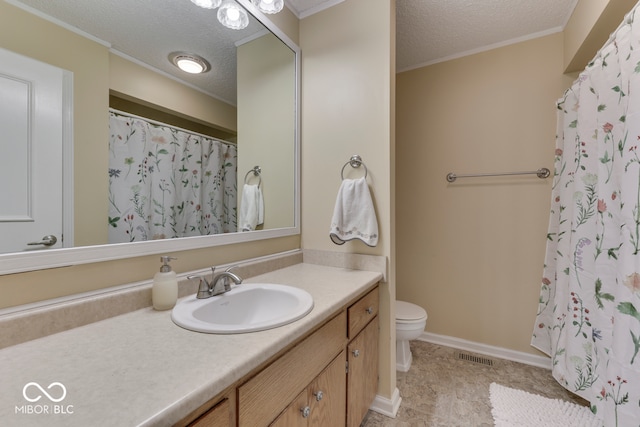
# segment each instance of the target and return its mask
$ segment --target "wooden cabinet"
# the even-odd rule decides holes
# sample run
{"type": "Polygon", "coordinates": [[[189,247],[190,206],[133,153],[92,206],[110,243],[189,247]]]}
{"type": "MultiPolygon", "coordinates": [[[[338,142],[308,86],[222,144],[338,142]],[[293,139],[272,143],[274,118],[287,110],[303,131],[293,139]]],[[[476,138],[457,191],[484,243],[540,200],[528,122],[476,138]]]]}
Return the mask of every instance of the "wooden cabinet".
{"type": "Polygon", "coordinates": [[[296,344],[256,373],[244,378],[214,400],[215,406],[205,405],[178,425],[188,425],[196,427],[225,427],[229,426],[252,427],[270,426],[279,427],[346,426],[355,427],[359,426],[377,393],[378,383],[378,289],[375,288],[352,304],[342,309],[318,329],[296,344]]]}
{"type": "Polygon", "coordinates": [[[340,426],[345,424],[346,414],[345,400],[346,396],[345,369],[345,351],[342,351],[324,371],[302,392],[296,398],[270,426],[275,427],[309,427],[340,426]]]}
{"type": "Polygon", "coordinates": [[[347,422],[347,427],[356,427],[360,425],[376,395],[378,388],[378,317],[376,317],[349,343],[348,350],[347,403],[348,401],[347,422]]]}
{"type": "Polygon", "coordinates": [[[225,399],[209,410],[199,418],[189,425],[195,427],[232,427],[229,399],[225,399]]]}
{"type": "Polygon", "coordinates": [[[347,351],[348,362],[347,387],[347,427],[356,427],[360,425],[376,395],[378,387],[378,346],[379,324],[378,315],[379,301],[378,290],[377,287],[348,308],[348,332],[350,340],[347,351]]]}
{"type": "Polygon", "coordinates": [[[306,389],[311,383],[331,362],[346,346],[346,314],[344,310],[319,329],[243,384],[238,387],[238,426],[256,427],[269,425],[299,394],[302,390],[306,389]]]}

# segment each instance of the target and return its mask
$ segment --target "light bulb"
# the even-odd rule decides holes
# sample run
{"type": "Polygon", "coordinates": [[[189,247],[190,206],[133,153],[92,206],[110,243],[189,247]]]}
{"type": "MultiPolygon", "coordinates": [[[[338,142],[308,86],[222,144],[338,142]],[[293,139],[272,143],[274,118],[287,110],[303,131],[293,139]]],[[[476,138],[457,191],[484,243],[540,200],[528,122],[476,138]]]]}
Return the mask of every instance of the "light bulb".
{"type": "Polygon", "coordinates": [[[228,9],[227,10],[226,15],[229,20],[234,22],[238,20],[240,15],[238,9],[234,8],[230,8],[228,9]]]}
{"type": "Polygon", "coordinates": [[[211,68],[209,63],[203,58],[198,55],[182,52],[175,52],[169,55],[169,59],[172,63],[183,71],[193,74],[198,74],[206,72],[211,68]]]}
{"type": "Polygon", "coordinates": [[[193,3],[200,7],[208,9],[214,9],[220,6],[222,0],[191,0],[192,2],[193,3]]]}
{"type": "Polygon", "coordinates": [[[284,5],[283,0],[252,0],[253,4],[258,7],[258,9],[264,13],[270,14],[274,14],[279,12],[283,9],[284,5]]]}
{"type": "Polygon", "coordinates": [[[232,29],[242,29],[248,26],[249,22],[248,13],[240,6],[231,0],[224,0],[218,10],[217,15],[219,22],[226,27],[232,29]]]}
{"type": "Polygon", "coordinates": [[[179,59],[177,62],[178,67],[182,70],[188,73],[194,74],[198,74],[202,72],[204,67],[200,64],[191,60],[192,59],[179,59]]]}

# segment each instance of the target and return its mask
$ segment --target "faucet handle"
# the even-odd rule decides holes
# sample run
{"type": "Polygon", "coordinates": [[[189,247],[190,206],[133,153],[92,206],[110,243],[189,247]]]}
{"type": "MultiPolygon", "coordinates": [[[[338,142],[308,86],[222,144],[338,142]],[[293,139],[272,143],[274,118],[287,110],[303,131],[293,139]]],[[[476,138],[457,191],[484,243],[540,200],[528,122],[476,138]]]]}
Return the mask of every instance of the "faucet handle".
{"type": "Polygon", "coordinates": [[[204,276],[191,275],[186,278],[191,281],[198,279],[198,289],[196,297],[200,299],[207,298],[211,295],[209,282],[207,280],[204,276]]]}

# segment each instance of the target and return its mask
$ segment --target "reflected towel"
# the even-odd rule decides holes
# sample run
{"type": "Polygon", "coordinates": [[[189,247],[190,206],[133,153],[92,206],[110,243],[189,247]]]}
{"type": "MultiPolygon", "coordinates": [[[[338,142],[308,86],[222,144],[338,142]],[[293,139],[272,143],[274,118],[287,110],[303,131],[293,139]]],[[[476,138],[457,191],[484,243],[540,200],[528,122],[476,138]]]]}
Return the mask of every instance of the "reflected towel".
{"type": "Polygon", "coordinates": [[[377,220],[373,204],[367,183],[364,177],[357,179],[344,179],[341,184],[337,197],[332,220],[330,232],[330,238],[336,244],[340,245],[352,239],[359,239],[369,246],[376,246],[378,241],[378,227],[377,220]]]}
{"type": "Polygon", "coordinates": [[[257,225],[263,224],[264,220],[264,204],[262,191],[258,185],[251,185],[245,184],[243,187],[240,209],[240,218],[238,224],[239,231],[250,231],[255,230],[257,225]]]}

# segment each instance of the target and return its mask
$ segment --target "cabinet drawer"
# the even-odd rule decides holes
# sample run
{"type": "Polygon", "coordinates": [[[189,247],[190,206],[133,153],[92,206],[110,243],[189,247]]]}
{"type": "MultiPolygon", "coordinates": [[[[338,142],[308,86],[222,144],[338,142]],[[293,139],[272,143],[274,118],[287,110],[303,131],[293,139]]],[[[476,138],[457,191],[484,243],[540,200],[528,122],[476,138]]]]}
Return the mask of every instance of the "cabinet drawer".
{"type": "Polygon", "coordinates": [[[267,425],[317,376],[346,345],[344,334],[346,326],[346,315],[343,311],[318,330],[298,344],[251,379],[238,388],[238,421],[240,426],[248,426],[255,427],[267,425]]]}
{"type": "Polygon", "coordinates": [[[348,308],[348,336],[350,339],[354,337],[378,314],[379,302],[379,296],[378,289],[377,287],[348,308]]]}

